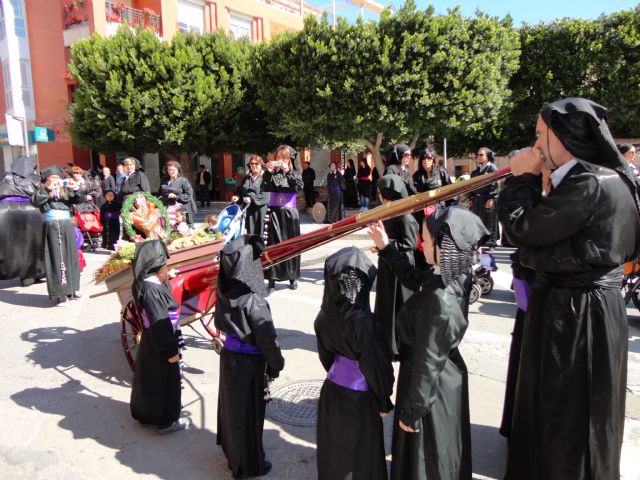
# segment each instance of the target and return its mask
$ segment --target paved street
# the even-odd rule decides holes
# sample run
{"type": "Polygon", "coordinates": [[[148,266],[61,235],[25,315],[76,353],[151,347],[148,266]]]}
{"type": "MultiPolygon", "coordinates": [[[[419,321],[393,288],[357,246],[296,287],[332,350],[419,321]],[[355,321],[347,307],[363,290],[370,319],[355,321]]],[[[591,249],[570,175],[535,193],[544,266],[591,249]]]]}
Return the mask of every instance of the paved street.
{"type": "MultiPolygon", "coordinates": [[[[216,443],[216,413],[218,382],[218,357],[209,344],[187,328],[186,385],[182,401],[193,422],[188,430],[164,437],[137,424],[128,413],[131,375],[120,345],[120,306],[116,295],[88,298],[102,289],[92,283],[92,273],[107,257],[105,251],[86,255],[88,265],[80,280],[84,297],[65,308],[50,308],[44,283],[21,288],[16,280],[0,282],[0,315],[3,330],[0,360],[4,366],[0,389],[0,411],[4,412],[0,438],[0,469],[2,479],[114,479],[144,478],[231,479],[223,453],[216,443]]],[[[315,479],[315,399],[325,374],[316,355],[313,323],[321,301],[324,257],[349,244],[365,249],[372,243],[362,231],[303,254],[300,288],[293,292],[282,283],[269,299],[286,361],[285,369],[272,386],[273,401],[269,404],[264,435],[267,458],[274,463],[269,479],[315,479]]],[[[471,306],[470,327],[460,348],[470,371],[470,390],[474,471],[476,479],[502,479],[507,445],[497,432],[501,415],[508,351],[515,307],[510,287],[509,250],[500,248],[494,253],[501,269],[495,275],[495,290],[471,306]]],[[[622,467],[624,480],[640,479],[640,312],[629,307],[630,322],[629,349],[629,392],[627,398],[627,421],[622,467]]],[[[318,227],[304,215],[303,232],[318,227]]],[[[391,417],[384,420],[389,452],[391,417]]]]}

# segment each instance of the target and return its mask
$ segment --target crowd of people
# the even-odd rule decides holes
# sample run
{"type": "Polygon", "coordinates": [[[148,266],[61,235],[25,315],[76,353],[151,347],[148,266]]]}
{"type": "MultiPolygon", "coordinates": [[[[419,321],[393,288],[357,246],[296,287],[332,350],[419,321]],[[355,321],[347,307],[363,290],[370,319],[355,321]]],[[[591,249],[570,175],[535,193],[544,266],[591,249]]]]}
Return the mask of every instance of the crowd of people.
{"type": "MultiPolygon", "coordinates": [[[[318,404],[317,465],[319,479],[388,479],[381,418],[393,412],[391,479],[472,479],[468,372],[458,348],[467,328],[472,269],[479,246],[495,247],[500,241],[516,248],[512,256],[517,313],[511,348],[501,433],[508,438],[507,480],[618,479],[624,425],[628,326],[621,293],[622,264],[640,257],[640,189],[633,145],[615,145],[606,122],[606,108],[586,99],[568,98],[545,106],[537,119],[535,145],[510,152],[511,175],[501,188],[496,182],[472,192],[465,204],[450,199],[423,210],[368,225],[377,266],[359,249],[348,246],[325,259],[323,300],[314,324],[319,360],[327,373],[318,404]],[[392,361],[400,364],[394,407],[392,361]],[[372,311],[369,296],[376,281],[376,300],[372,311]]],[[[303,191],[307,207],[312,202],[315,173],[308,161],[296,168],[297,151],[281,144],[268,161],[253,154],[230,200],[246,209],[246,234],[227,242],[221,254],[216,296],[215,324],[227,338],[220,359],[217,442],[222,447],[234,479],[266,475],[273,467],[265,456],[262,439],[269,385],[286,366],[267,299],[278,281],[288,281],[290,290],[298,288],[300,256],[263,270],[260,259],[264,248],[301,235],[296,193],[303,191]]],[[[107,167],[94,179],[74,165],[67,172],[56,166],[43,169],[39,178],[30,159],[18,158],[0,183],[0,222],[22,222],[43,232],[42,239],[24,237],[24,229],[0,229],[1,247],[18,242],[25,254],[21,264],[1,250],[2,278],[20,278],[25,285],[46,275],[50,300],[59,305],[80,297],[78,256],[73,212],[98,203],[106,229],[102,243],[111,249],[118,238],[119,208],[129,195],[151,190],[138,160],[129,156],[113,177],[107,167]]],[[[168,250],[162,241],[138,242],[133,263],[133,299],[143,313],[144,323],[131,397],[131,416],[164,434],[187,427],[181,411],[181,336],[176,301],[169,290],[168,250]]],[[[344,219],[344,206],[368,210],[372,189],[382,204],[449,185],[452,180],[426,144],[413,151],[406,144],[396,144],[386,153],[384,175],[374,183],[368,162],[329,165],[327,222],[344,219]],[[419,162],[415,173],[408,172],[412,157],[419,162]]],[[[190,224],[196,211],[194,191],[179,162],[170,159],[158,196],[167,207],[179,204],[190,224]]],[[[485,147],[478,148],[472,178],[497,171],[493,151],[485,147]]],[[[211,174],[202,167],[194,180],[205,206],[211,174]]]]}

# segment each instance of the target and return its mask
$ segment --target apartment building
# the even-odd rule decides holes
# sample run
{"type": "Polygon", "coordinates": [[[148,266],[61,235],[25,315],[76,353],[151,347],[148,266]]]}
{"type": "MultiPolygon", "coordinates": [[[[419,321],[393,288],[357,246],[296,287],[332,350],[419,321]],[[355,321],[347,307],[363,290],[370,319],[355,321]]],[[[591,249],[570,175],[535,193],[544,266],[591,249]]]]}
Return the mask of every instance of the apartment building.
{"type": "MultiPolygon", "coordinates": [[[[293,31],[302,29],[304,16],[311,14],[319,15],[321,11],[300,0],[125,0],[119,1],[93,0],[0,0],[0,61],[2,65],[2,81],[0,85],[0,112],[5,112],[4,119],[0,113],[0,174],[9,169],[13,159],[28,152],[42,167],[54,164],[63,165],[70,162],[85,168],[95,167],[100,163],[114,164],[115,158],[106,158],[98,153],[74,147],[66,130],[68,119],[68,106],[73,97],[74,83],[67,74],[67,66],[70,59],[70,45],[95,33],[106,36],[114,34],[123,22],[152,29],[162,38],[169,40],[179,31],[207,32],[219,29],[228,31],[238,38],[246,37],[254,41],[267,40],[286,30],[293,31]]],[[[214,159],[219,165],[220,177],[232,168],[229,154],[228,158],[214,159]]]]}

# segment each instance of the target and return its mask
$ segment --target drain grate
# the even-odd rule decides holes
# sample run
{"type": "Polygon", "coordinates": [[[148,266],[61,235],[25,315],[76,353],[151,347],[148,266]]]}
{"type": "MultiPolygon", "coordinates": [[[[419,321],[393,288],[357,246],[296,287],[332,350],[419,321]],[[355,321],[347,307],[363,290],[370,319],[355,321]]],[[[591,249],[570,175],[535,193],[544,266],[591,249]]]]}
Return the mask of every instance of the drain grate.
{"type": "Polygon", "coordinates": [[[307,427],[316,426],[318,400],[323,380],[311,380],[309,381],[301,381],[289,383],[281,386],[276,390],[272,391],[272,400],[267,405],[267,414],[272,419],[289,425],[307,427]]]}

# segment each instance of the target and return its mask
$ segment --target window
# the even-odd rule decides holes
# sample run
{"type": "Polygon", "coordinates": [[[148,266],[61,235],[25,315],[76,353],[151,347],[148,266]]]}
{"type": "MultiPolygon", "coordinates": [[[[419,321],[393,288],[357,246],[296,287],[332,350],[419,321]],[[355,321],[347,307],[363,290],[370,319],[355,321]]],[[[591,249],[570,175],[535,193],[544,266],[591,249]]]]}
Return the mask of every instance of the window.
{"type": "Polygon", "coordinates": [[[11,82],[8,62],[2,62],[2,72],[4,88],[6,108],[7,111],[12,111],[13,109],[12,95],[11,86],[11,82]]]}
{"type": "Polygon", "coordinates": [[[183,33],[191,32],[204,33],[204,9],[203,5],[199,5],[183,0],[178,0],[177,5],[177,14],[178,30],[183,33]]]}
{"type": "Polygon", "coordinates": [[[10,0],[14,13],[14,23],[16,36],[21,37],[26,37],[26,30],[25,26],[24,15],[22,5],[22,0],[10,0]]]}
{"type": "Polygon", "coordinates": [[[252,21],[250,18],[242,16],[235,14],[230,14],[230,31],[235,39],[246,38],[251,39],[251,33],[252,21]]]}
{"type": "Polygon", "coordinates": [[[5,36],[4,15],[4,8],[1,2],[0,3],[0,40],[4,40],[5,36]]]}
{"type": "Polygon", "coordinates": [[[31,98],[32,94],[31,81],[30,62],[26,59],[20,59],[20,66],[22,86],[22,94],[23,102],[25,107],[32,107],[32,103],[31,98]]]}

